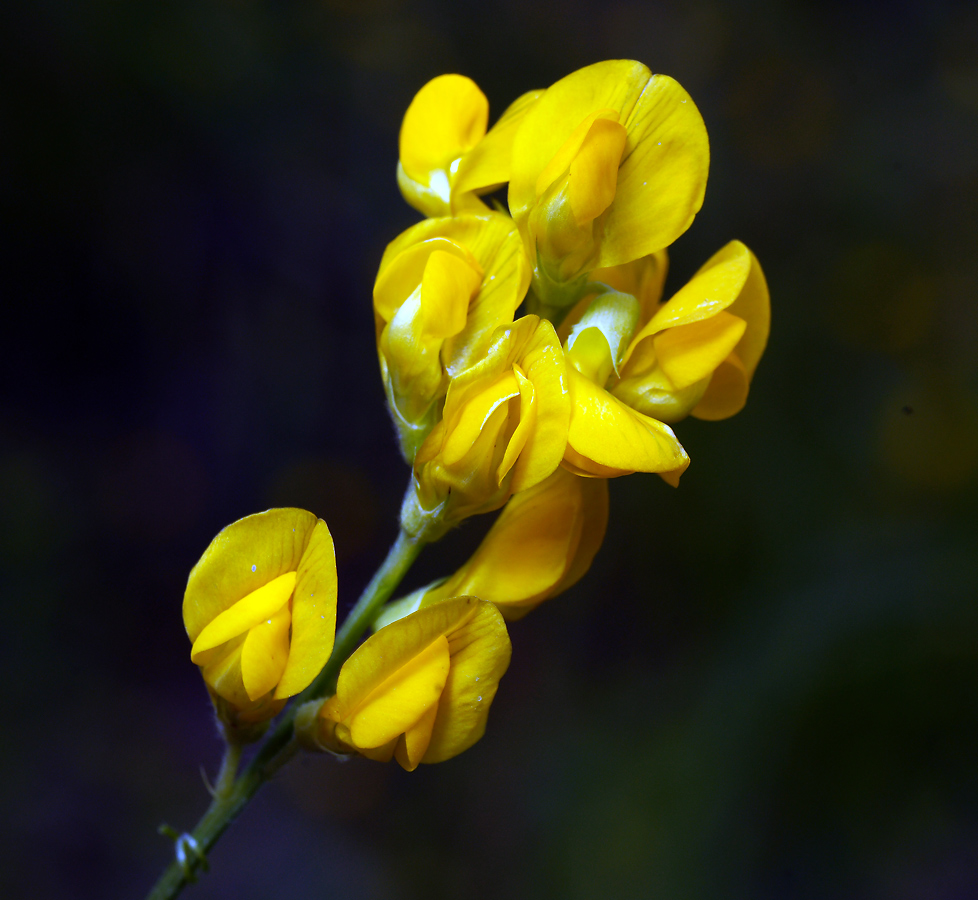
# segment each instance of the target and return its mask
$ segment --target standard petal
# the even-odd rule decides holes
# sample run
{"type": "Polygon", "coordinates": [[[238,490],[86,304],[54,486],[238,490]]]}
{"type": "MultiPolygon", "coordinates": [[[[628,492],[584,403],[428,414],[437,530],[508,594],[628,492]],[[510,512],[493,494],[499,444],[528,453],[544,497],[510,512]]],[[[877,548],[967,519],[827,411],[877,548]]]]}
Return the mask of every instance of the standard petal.
{"type": "Polygon", "coordinates": [[[449,608],[442,616],[456,618],[458,625],[446,630],[451,658],[451,667],[440,701],[428,748],[421,762],[432,763],[446,760],[462,752],[480,739],[485,729],[488,713],[500,679],[508,667],[511,654],[511,646],[503,617],[492,604],[473,597],[460,597],[419,611],[415,617],[449,608]]]}
{"type": "Polygon", "coordinates": [[[316,524],[299,564],[292,603],[291,645],[287,664],[276,689],[276,700],[292,696],[307,687],[326,663],[332,650],[335,634],[337,591],[337,578],[333,540],[325,521],[319,519],[316,524]]]}
{"type": "Polygon", "coordinates": [[[488,118],[488,100],[472,79],[456,74],[446,74],[432,79],[415,95],[404,117],[399,138],[399,157],[405,172],[412,179],[425,185],[430,184],[430,172],[447,169],[451,162],[475,146],[485,134],[488,118]]]}
{"type": "Polygon", "coordinates": [[[620,120],[627,131],[628,138],[618,173],[616,197],[604,222],[598,262],[601,267],[623,264],[668,246],[688,228],[703,202],[709,165],[708,137],[702,117],[687,92],[669,76],[653,75],[648,81],[636,103],[620,120]]]}
{"type": "Polygon", "coordinates": [[[748,251],[750,260],[750,271],[737,299],[728,307],[728,311],[747,321],[747,329],[736,350],[749,382],[765,349],[770,329],[770,303],[768,286],[759,262],[752,252],[748,251]]]}
{"type": "Polygon", "coordinates": [[[273,509],[246,517],[226,527],[212,541],[190,574],[183,602],[184,623],[191,641],[196,641],[205,626],[244,597],[281,575],[296,570],[318,520],[312,513],[297,509],[273,509]]]}
{"type": "Polygon", "coordinates": [[[567,445],[573,453],[565,454],[567,461],[580,473],[607,477],[639,471],[648,472],[662,472],[686,469],[688,457],[670,428],[662,423],[636,412],[571,368],[568,372],[571,406],[567,445]]]}

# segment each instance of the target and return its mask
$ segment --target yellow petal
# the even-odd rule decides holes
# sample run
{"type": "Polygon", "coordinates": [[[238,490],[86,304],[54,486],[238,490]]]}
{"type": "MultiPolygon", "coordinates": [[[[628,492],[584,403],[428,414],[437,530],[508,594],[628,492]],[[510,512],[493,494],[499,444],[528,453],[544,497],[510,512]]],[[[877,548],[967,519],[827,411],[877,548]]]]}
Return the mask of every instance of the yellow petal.
{"type": "Polygon", "coordinates": [[[709,165],[709,148],[706,130],[701,116],[687,92],[669,76],[652,75],[636,103],[620,121],[629,134],[618,174],[616,197],[604,222],[598,266],[612,266],[628,262],[668,246],[688,228],[703,202],[709,165]]]}
{"type": "Polygon", "coordinates": [[[747,324],[744,320],[722,310],[710,318],[671,328],[656,335],[653,339],[656,356],[663,371],[677,389],[682,389],[711,375],[735,347],[746,330],[747,324]]]}
{"type": "MultiPolygon", "coordinates": [[[[521,349],[519,366],[533,386],[534,421],[519,458],[514,466],[511,488],[514,493],[527,489],[547,478],[559,465],[565,447],[570,410],[570,400],[567,387],[567,365],[552,324],[544,319],[537,321],[531,335],[521,349]]],[[[536,317],[527,316],[519,321],[531,327],[536,317]]]]}
{"type": "Polygon", "coordinates": [[[318,520],[312,513],[297,509],[273,509],[246,517],[226,527],[212,541],[190,574],[183,602],[184,623],[191,641],[195,641],[208,624],[247,595],[287,572],[295,572],[318,520]]]}
{"type": "Polygon", "coordinates": [[[640,312],[639,302],[632,294],[609,291],[594,298],[585,312],[572,328],[567,339],[565,352],[568,359],[579,372],[603,387],[612,372],[618,373],[618,365],[638,323],[640,312]]]}
{"type": "Polygon", "coordinates": [[[736,353],[731,353],[713,374],[704,396],[691,412],[694,417],[705,420],[715,421],[730,417],[740,411],[745,405],[749,389],[749,379],[744,366],[736,353]]]}
{"type": "Polygon", "coordinates": [[[281,699],[294,695],[307,687],[321,670],[331,654],[335,635],[337,584],[334,544],[326,523],[321,519],[316,522],[300,561],[293,595],[291,617],[292,624],[289,658],[275,693],[275,699],[281,699]]]}
{"type": "Polygon", "coordinates": [[[487,430],[487,424],[494,413],[511,399],[520,396],[519,381],[514,371],[510,371],[481,386],[481,390],[469,398],[469,402],[462,407],[445,442],[442,455],[445,466],[451,466],[463,459],[481,434],[487,430]]]}
{"type": "MultiPolygon", "coordinates": [[[[511,654],[511,645],[503,618],[493,604],[471,597],[460,597],[413,614],[419,616],[448,606],[470,611],[463,617],[459,616],[457,626],[446,631],[451,657],[451,668],[443,690],[429,744],[422,762],[429,763],[444,761],[462,752],[480,739],[485,730],[488,713],[500,680],[508,667],[511,654]]],[[[457,612],[450,611],[446,616],[458,616],[457,612]]]]}
{"type": "Polygon", "coordinates": [[[470,300],[482,282],[482,272],[455,254],[436,249],[427,259],[421,282],[420,309],[426,336],[443,339],[456,334],[465,327],[470,300]]]}
{"type": "Polygon", "coordinates": [[[571,368],[568,372],[571,404],[571,412],[565,457],[575,471],[606,477],[639,471],[660,472],[686,469],[688,457],[669,426],[631,410],[610,394],[571,368]]]}
{"type": "Polygon", "coordinates": [[[289,634],[291,615],[287,604],[269,618],[250,629],[241,648],[241,669],[243,684],[250,700],[255,701],[276,687],[284,671],[289,654],[289,634]]]}
{"type": "Polygon", "coordinates": [[[402,665],[360,702],[349,723],[353,745],[363,748],[377,747],[408,730],[432,708],[436,709],[450,666],[448,640],[442,635],[437,635],[431,644],[402,665]]]}
{"type": "Polygon", "coordinates": [[[572,475],[562,468],[558,470],[562,477],[570,477],[574,479],[574,486],[581,496],[581,511],[582,527],[580,536],[569,567],[561,579],[550,591],[547,596],[553,597],[568,589],[585,575],[603,541],[606,532],[609,515],[608,481],[603,478],[583,478],[572,475]]]}
{"type": "Polygon", "coordinates": [[[250,593],[219,615],[203,629],[192,647],[191,660],[198,663],[201,654],[243,633],[276,614],[282,607],[286,606],[295,586],[297,573],[293,571],[285,573],[250,593]]]}
{"type": "Polygon", "coordinates": [[[510,177],[513,140],[525,114],[542,94],[543,90],[533,90],[524,94],[511,104],[482,140],[460,160],[453,186],[454,192],[458,194],[489,189],[508,182],[510,177]]]}
{"type": "Polygon", "coordinates": [[[514,365],[513,373],[518,381],[520,405],[518,422],[505,448],[505,452],[496,472],[496,485],[501,485],[505,477],[515,464],[536,424],[536,407],[534,403],[535,392],[532,382],[524,376],[518,365],[514,365]]]}
{"type": "Polygon", "coordinates": [[[405,115],[400,132],[399,145],[400,161],[406,174],[415,181],[429,186],[432,171],[446,170],[452,162],[477,144],[485,134],[488,117],[488,100],[472,80],[462,75],[448,74],[431,79],[414,97],[405,115]]]}
{"type": "Polygon", "coordinates": [[[770,304],[768,287],[761,266],[752,252],[748,251],[750,260],[750,271],[737,299],[728,308],[728,312],[736,315],[747,322],[747,330],[738,345],[736,351],[749,383],[766,346],[770,328],[770,304]]]}
{"type": "MultiPolygon", "coordinates": [[[[605,121],[616,125],[618,121],[618,110],[603,108],[590,113],[577,125],[537,177],[535,191],[537,198],[541,197],[554,182],[570,169],[572,163],[591,134],[596,121],[605,121]]],[[[614,161],[616,171],[618,160],[614,161]]]]}
{"type": "Polygon", "coordinates": [[[616,121],[598,118],[592,124],[580,149],[569,167],[568,197],[576,222],[582,225],[594,219],[606,210],[615,198],[619,163],[625,146],[627,134],[625,128],[616,121]]]}
{"type": "Polygon", "coordinates": [[[202,677],[209,688],[229,703],[238,708],[246,708],[250,703],[250,699],[244,686],[241,669],[241,658],[242,648],[247,635],[241,634],[213,651],[201,667],[202,677]]]}
{"type": "Polygon", "coordinates": [[[438,706],[433,703],[422,715],[420,719],[403,734],[396,744],[395,755],[400,765],[407,771],[413,771],[420,763],[428,748],[434,723],[437,715],[438,706]]]}

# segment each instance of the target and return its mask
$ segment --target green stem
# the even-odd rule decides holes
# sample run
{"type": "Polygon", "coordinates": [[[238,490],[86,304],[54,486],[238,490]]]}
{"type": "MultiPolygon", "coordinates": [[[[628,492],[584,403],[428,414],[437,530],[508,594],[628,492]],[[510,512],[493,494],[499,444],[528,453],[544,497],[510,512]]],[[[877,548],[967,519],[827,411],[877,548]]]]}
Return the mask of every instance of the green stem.
{"type": "Polygon", "coordinates": [[[165,870],[145,900],[173,900],[186,884],[196,880],[196,870],[206,867],[206,855],[241,810],[267,780],[297,752],[298,745],[293,735],[294,716],[302,702],[325,696],[334,691],[339,671],[375,618],[382,604],[388,600],[421,551],[425,541],[406,535],[402,530],[381,565],[338,631],[331,656],[323,670],[304,692],[291,704],[239,777],[235,778],[241,753],[241,745],[232,741],[228,744],[211,805],[191,833],[177,837],[177,857],[165,870]]]}

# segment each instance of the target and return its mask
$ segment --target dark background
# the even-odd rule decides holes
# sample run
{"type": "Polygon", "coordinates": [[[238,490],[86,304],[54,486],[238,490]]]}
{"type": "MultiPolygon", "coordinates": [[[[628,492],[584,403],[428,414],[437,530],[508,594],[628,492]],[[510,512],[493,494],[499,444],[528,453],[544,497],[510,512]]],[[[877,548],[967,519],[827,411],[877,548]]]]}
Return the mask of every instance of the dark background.
{"type": "MultiPolygon", "coordinates": [[[[212,869],[188,898],[926,898],[978,898],[978,546],[978,7],[944,2],[607,2],[276,2],[181,0],[165,3],[37,1],[4,3],[0,33],[0,178],[6,235],[0,246],[5,301],[0,337],[0,567],[4,717],[0,734],[0,893],[35,898],[141,897],[173,852],[155,826],[191,827],[207,804],[199,767],[214,775],[221,750],[179,615],[185,576],[214,533],[235,518],[274,505],[301,505],[328,519],[338,550],[341,611],[351,604],[389,545],[406,476],[386,417],[373,344],[370,288],[384,244],[417,219],[394,184],[397,129],[411,96],[432,75],[459,70],[483,86],[494,119],[516,95],[602,58],[633,57],[680,80],[699,105],[711,137],[712,163],[704,210],[673,249],[669,294],[729,238],[742,238],[760,257],[771,286],[774,325],[746,410],[726,423],[683,422],[675,429],[694,460],[678,491],[642,474],[612,483],[612,519],[605,545],[585,581],[512,628],[514,655],[482,742],[454,761],[405,774],[395,765],[302,758],[262,791],[211,855],[212,869]]],[[[406,587],[446,573],[467,554],[486,525],[472,524],[423,556],[406,587]]]]}

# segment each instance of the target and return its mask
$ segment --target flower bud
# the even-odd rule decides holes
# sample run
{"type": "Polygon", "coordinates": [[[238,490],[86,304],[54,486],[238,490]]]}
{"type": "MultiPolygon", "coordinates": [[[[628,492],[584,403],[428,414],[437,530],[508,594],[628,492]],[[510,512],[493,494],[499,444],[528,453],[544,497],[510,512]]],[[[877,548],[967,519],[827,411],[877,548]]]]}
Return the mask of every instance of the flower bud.
{"type": "MultiPolygon", "coordinates": [[[[511,647],[504,620],[493,605],[473,597],[457,597],[414,613],[383,628],[366,640],[343,665],[338,677],[336,694],[322,706],[310,737],[319,747],[337,753],[356,753],[385,763],[394,756],[404,769],[412,772],[420,763],[442,762],[466,750],[481,738],[498,683],[510,663],[511,647]]],[[[309,733],[299,737],[308,746],[309,733]]]]}
{"type": "Polygon", "coordinates": [[[274,509],[243,518],[225,528],[216,536],[190,574],[183,602],[184,625],[193,644],[190,658],[200,669],[221,720],[228,728],[239,729],[274,718],[289,697],[303,690],[321,670],[332,650],[335,628],[337,583],[333,542],[325,522],[300,509],[274,509]]]}
{"type": "Polygon", "coordinates": [[[415,457],[413,484],[402,505],[401,525],[408,534],[433,540],[467,516],[500,508],[512,494],[533,487],[551,474],[561,460],[566,442],[569,410],[566,363],[551,323],[530,315],[497,330],[484,357],[451,380],[442,416],[415,457]]]}
{"type": "Polygon", "coordinates": [[[529,271],[517,233],[509,217],[489,212],[483,216],[466,216],[426,220],[408,230],[389,245],[382,259],[374,289],[374,300],[378,353],[388,403],[397,428],[402,452],[408,462],[412,462],[418,448],[437,420],[449,380],[483,355],[496,328],[510,322],[528,287],[529,271]]]}

